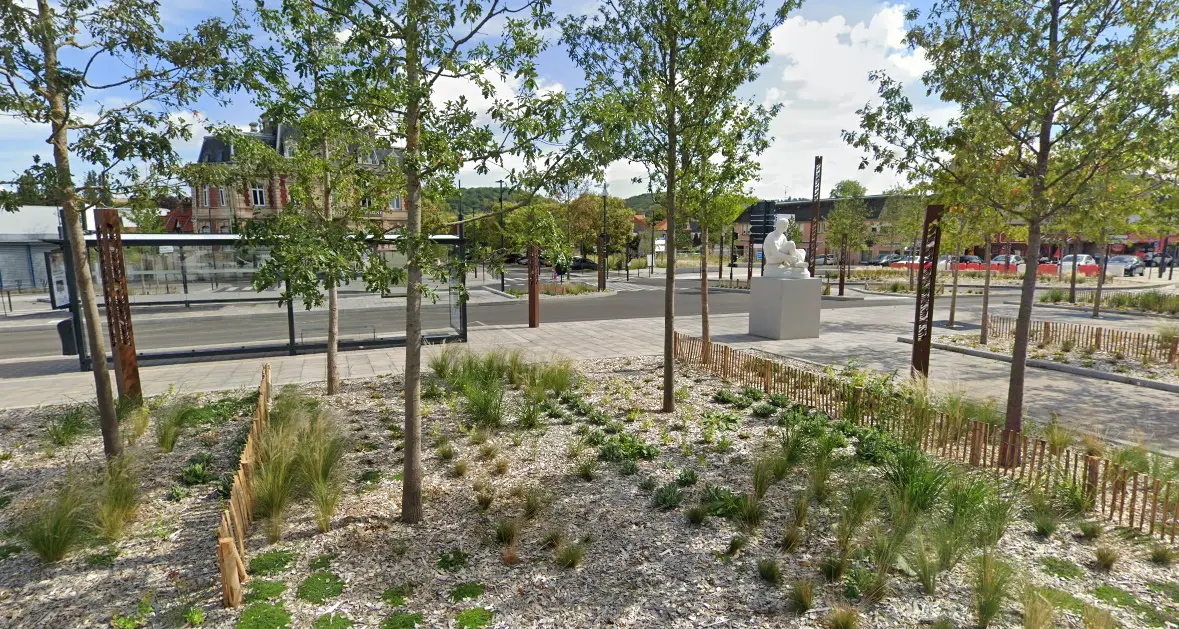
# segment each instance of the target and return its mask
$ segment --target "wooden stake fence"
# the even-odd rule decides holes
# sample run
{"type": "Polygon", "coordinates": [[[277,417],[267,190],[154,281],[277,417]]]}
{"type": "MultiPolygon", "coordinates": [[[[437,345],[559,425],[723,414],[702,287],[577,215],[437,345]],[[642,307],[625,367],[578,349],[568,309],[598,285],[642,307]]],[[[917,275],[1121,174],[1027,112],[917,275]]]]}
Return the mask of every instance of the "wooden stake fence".
{"type": "MultiPolygon", "coordinates": [[[[1174,365],[1179,361],[1179,338],[1166,338],[1161,335],[1054,321],[1032,320],[1029,332],[1029,342],[1058,346],[1069,340],[1078,348],[1089,348],[1110,352],[1121,352],[1129,360],[1141,360],[1145,358],[1174,365]]],[[[1014,318],[988,315],[988,334],[992,337],[1014,337],[1016,322],[1014,318]]]]}
{"type": "Polygon", "coordinates": [[[223,604],[227,607],[238,607],[243,601],[242,584],[248,580],[245,564],[245,540],[254,509],[253,481],[255,468],[257,444],[269,417],[270,381],[271,368],[269,362],[263,366],[261,380],[258,391],[258,399],[247,439],[239,463],[239,468],[234,475],[230,496],[222,513],[218,529],[217,557],[222,581],[223,604]]]}
{"type": "MultiPolygon", "coordinates": [[[[1019,455],[1019,465],[1006,468],[1000,466],[1001,427],[947,414],[929,407],[921,407],[898,396],[857,388],[825,373],[802,369],[719,343],[711,343],[708,363],[703,363],[703,340],[675,332],[673,356],[685,366],[699,367],[730,383],[760,388],[767,394],[779,393],[830,416],[886,431],[936,457],[990,471],[1034,490],[1082,492],[1095,516],[1174,542],[1179,522],[1179,491],[1172,491],[1170,482],[1119,467],[1109,460],[1068,448],[1053,450],[1044,440],[1017,434],[1011,445],[1019,455]]],[[[1067,332],[1053,323],[1048,330],[1053,337],[1067,332]]]]}

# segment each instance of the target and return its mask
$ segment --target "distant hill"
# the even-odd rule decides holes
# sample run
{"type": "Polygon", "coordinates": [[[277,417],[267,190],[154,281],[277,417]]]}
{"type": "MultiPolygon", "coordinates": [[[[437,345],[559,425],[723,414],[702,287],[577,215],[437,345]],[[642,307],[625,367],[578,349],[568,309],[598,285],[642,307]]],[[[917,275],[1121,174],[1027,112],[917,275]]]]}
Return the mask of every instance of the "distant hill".
{"type": "MultiPolygon", "coordinates": [[[[445,201],[453,212],[457,212],[460,206],[465,214],[469,216],[473,212],[486,212],[498,209],[499,197],[499,190],[498,186],[462,188],[462,197],[455,196],[445,201]]],[[[515,199],[523,202],[527,196],[521,193],[509,193],[505,191],[504,202],[508,203],[515,199]]],[[[541,200],[544,198],[538,195],[534,200],[541,200]]]]}
{"type": "Polygon", "coordinates": [[[656,205],[655,196],[653,193],[646,193],[634,196],[625,199],[625,203],[627,207],[632,209],[637,214],[647,214],[652,207],[656,205]]]}

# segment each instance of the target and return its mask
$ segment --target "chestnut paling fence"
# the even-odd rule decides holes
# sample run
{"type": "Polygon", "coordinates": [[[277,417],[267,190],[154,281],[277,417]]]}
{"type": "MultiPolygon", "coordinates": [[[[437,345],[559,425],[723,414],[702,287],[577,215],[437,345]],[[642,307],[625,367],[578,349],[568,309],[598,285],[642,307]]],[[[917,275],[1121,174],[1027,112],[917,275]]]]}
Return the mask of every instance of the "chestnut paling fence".
{"type": "Polygon", "coordinates": [[[256,464],[256,448],[269,417],[270,383],[271,368],[269,363],[263,365],[257,404],[251,422],[249,433],[240,458],[238,470],[234,475],[230,495],[222,512],[218,529],[217,556],[222,582],[223,606],[235,607],[241,604],[243,599],[242,585],[248,578],[245,566],[245,541],[254,509],[254,499],[253,482],[256,464]]]}
{"type": "MultiPolygon", "coordinates": [[[[1175,365],[1179,356],[1179,337],[1169,337],[1161,335],[1055,321],[1031,320],[1028,339],[1032,342],[1058,346],[1069,340],[1078,348],[1089,348],[1110,352],[1121,352],[1128,358],[1138,359],[1147,358],[1175,365]]],[[[1015,337],[1016,322],[1015,318],[988,315],[988,334],[992,337],[1015,337]]]]}
{"type": "Polygon", "coordinates": [[[793,401],[824,412],[832,418],[841,418],[893,434],[934,456],[988,471],[1021,484],[1034,491],[1070,490],[1082,493],[1092,503],[1092,516],[1174,542],[1179,518],[1179,484],[1128,469],[1111,460],[1070,448],[1053,448],[1043,439],[1015,433],[1006,441],[1012,465],[1002,466],[1000,452],[1004,446],[1003,428],[983,422],[954,417],[894,395],[856,387],[836,377],[788,365],[716,342],[705,345],[701,338],[674,333],[674,359],[687,366],[699,367],[733,384],[760,388],[768,394],[785,394],[793,401]]]}

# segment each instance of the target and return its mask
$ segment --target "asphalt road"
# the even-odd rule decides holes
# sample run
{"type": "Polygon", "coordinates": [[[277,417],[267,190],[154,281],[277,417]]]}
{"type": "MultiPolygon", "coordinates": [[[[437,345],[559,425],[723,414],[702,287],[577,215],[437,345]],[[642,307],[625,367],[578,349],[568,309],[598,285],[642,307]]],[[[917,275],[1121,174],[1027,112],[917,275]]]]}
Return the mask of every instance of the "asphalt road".
{"type": "MultiPolygon", "coordinates": [[[[289,333],[285,309],[274,308],[274,312],[228,313],[215,309],[199,311],[175,307],[175,317],[159,317],[162,307],[152,307],[153,317],[133,320],[137,350],[148,351],[169,348],[287,342],[289,333]]],[[[618,290],[615,294],[601,297],[544,299],[541,303],[541,322],[546,323],[662,316],[664,309],[664,279],[656,277],[631,279],[632,290],[618,290]]],[[[404,307],[391,302],[389,306],[360,309],[341,309],[341,337],[362,339],[399,334],[404,331],[404,307]]],[[[0,359],[60,355],[61,346],[55,328],[48,324],[43,327],[10,329],[0,328],[0,359]]],[[[527,299],[515,301],[474,304],[468,307],[468,326],[515,324],[527,322],[527,299]]],[[[729,314],[749,311],[747,292],[712,289],[710,293],[710,314],[729,314]]],[[[306,312],[296,307],[295,322],[296,340],[326,337],[327,311],[306,312]]],[[[676,315],[691,316],[701,314],[698,285],[679,282],[677,286],[676,315]]],[[[445,305],[430,306],[423,307],[425,329],[449,327],[449,311],[445,305]]],[[[824,301],[822,308],[872,307],[872,301],[824,301]]],[[[519,282],[519,273],[509,270],[509,278],[519,282]]]]}

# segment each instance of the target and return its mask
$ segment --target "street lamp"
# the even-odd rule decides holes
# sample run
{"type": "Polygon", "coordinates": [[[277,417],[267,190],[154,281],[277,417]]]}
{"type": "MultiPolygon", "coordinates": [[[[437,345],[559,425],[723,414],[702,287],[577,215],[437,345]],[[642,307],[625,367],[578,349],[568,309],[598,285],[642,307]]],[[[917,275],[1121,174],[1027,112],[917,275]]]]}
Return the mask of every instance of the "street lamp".
{"type": "MultiPolygon", "coordinates": [[[[503,203],[503,186],[504,180],[496,180],[499,185],[499,222],[501,234],[500,237],[500,247],[501,263],[507,263],[504,259],[506,255],[505,249],[503,203]]],[[[501,267],[501,292],[505,292],[506,287],[505,282],[505,278],[506,268],[501,267]]]]}

